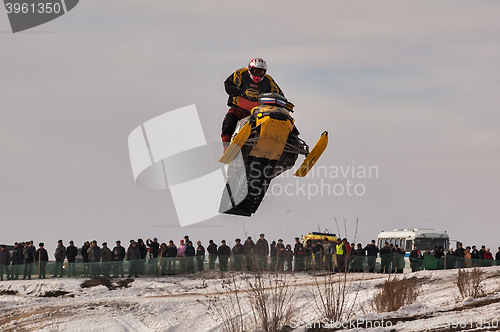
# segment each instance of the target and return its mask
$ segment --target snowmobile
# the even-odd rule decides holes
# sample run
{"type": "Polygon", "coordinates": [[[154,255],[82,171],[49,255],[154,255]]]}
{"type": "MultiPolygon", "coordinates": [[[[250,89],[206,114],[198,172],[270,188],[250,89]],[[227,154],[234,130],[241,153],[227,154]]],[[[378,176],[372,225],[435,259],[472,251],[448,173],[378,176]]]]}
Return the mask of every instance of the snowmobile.
{"type": "Polygon", "coordinates": [[[290,113],[293,112],[293,106],[284,96],[274,93],[265,93],[258,96],[259,104],[251,110],[251,115],[240,121],[230,144],[218,162],[227,164],[227,180],[219,208],[220,213],[244,216],[250,216],[256,212],[263,199],[272,179],[294,166],[299,154],[306,157],[294,175],[300,177],[305,177],[325,150],[328,143],[328,134],[326,130],[311,151],[305,141],[299,138],[299,132],[290,113]]]}

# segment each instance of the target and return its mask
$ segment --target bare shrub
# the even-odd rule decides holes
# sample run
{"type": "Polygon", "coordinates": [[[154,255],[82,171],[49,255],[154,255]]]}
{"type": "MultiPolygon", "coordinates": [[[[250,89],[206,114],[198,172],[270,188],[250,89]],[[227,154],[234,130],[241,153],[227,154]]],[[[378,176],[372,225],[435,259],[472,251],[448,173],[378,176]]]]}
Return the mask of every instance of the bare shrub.
{"type": "MultiPolygon", "coordinates": [[[[321,277],[315,276],[313,286],[309,287],[309,291],[313,298],[312,306],[318,316],[322,318],[327,318],[331,321],[345,321],[350,319],[356,314],[354,310],[363,277],[358,281],[357,288],[354,279],[354,275],[348,276],[350,257],[350,252],[345,257],[345,268],[336,267],[340,272],[336,274],[331,274],[321,277]]],[[[359,220],[357,217],[355,224],[353,243],[357,242],[357,236],[359,220]]],[[[347,220],[343,219],[344,235],[347,237],[347,220]]],[[[336,218],[333,218],[335,222],[339,236],[340,238],[340,233],[339,224],[336,218]]]]}
{"type": "Polygon", "coordinates": [[[354,313],[354,308],[359,290],[359,286],[354,293],[354,298],[349,299],[349,294],[353,287],[353,280],[348,280],[347,272],[336,274],[330,274],[323,277],[314,276],[314,285],[308,289],[313,298],[312,305],[318,316],[323,318],[327,318],[331,321],[346,321],[353,317],[354,313]]]}
{"type": "Polygon", "coordinates": [[[469,272],[463,269],[459,269],[456,283],[461,296],[464,299],[469,297],[476,298],[484,296],[485,294],[483,282],[485,278],[484,271],[478,267],[474,267],[469,272]]]}
{"type": "Polygon", "coordinates": [[[220,323],[220,332],[241,332],[256,328],[260,328],[266,331],[281,331],[291,319],[296,307],[296,295],[295,278],[288,274],[277,273],[271,274],[263,274],[259,273],[249,277],[244,275],[239,277],[234,273],[230,273],[229,277],[223,280],[220,289],[216,289],[216,295],[208,296],[208,300],[204,302],[209,313],[216,322],[220,323]],[[250,312],[245,312],[243,308],[250,309],[250,312]]]}
{"type": "Polygon", "coordinates": [[[421,290],[420,284],[416,278],[411,278],[409,279],[405,277],[401,278],[394,276],[392,279],[390,278],[383,283],[382,288],[375,293],[372,299],[371,304],[373,310],[380,313],[385,312],[395,311],[403,306],[412,304],[417,300],[421,290]]]}
{"type": "Polygon", "coordinates": [[[246,279],[246,284],[248,288],[248,296],[252,310],[254,326],[262,328],[265,331],[280,331],[291,319],[296,309],[296,294],[295,279],[292,275],[280,273],[264,274],[258,273],[251,279],[246,279]]]}
{"type": "Polygon", "coordinates": [[[226,279],[222,279],[221,288],[216,288],[216,295],[208,297],[207,301],[204,304],[206,305],[208,312],[217,323],[220,323],[220,331],[225,332],[241,332],[245,331],[245,323],[242,312],[242,293],[243,291],[240,286],[236,281],[235,273],[230,273],[230,276],[226,279]]]}

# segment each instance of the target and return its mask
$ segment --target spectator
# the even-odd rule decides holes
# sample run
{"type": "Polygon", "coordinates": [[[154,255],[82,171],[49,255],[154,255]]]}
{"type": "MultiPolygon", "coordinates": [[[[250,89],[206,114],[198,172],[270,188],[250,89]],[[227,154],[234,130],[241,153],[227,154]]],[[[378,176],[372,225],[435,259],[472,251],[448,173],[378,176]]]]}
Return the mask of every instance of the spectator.
{"type": "Polygon", "coordinates": [[[15,242],[14,247],[14,249],[11,258],[12,263],[11,270],[11,279],[13,280],[17,280],[21,271],[20,272],[21,265],[23,265],[24,260],[23,249],[21,245],[17,242],[15,242]]]}
{"type": "Polygon", "coordinates": [[[490,248],[486,248],[483,256],[485,261],[484,262],[483,266],[492,266],[493,260],[493,256],[491,252],[490,253],[490,248]]]}
{"type": "Polygon", "coordinates": [[[405,262],[404,258],[406,253],[405,252],[404,250],[397,245],[394,246],[395,260],[394,259],[395,267],[395,272],[398,273],[403,273],[404,268],[405,266],[405,262]]]}
{"type": "Polygon", "coordinates": [[[253,271],[253,267],[255,263],[254,260],[254,254],[255,244],[250,236],[245,241],[244,245],[246,258],[246,262],[247,270],[249,271],[253,271]]]}
{"type": "Polygon", "coordinates": [[[162,276],[166,275],[166,264],[167,266],[168,257],[167,244],[163,242],[164,243],[161,243],[159,251],[161,271],[162,276]]]}
{"type": "Polygon", "coordinates": [[[444,268],[444,264],[445,260],[441,258],[445,257],[444,249],[442,246],[438,246],[434,254],[435,258],[437,258],[438,259],[437,266],[438,269],[442,269],[444,268]]]}
{"type": "Polygon", "coordinates": [[[0,280],[3,281],[4,270],[7,276],[7,280],[10,280],[9,266],[11,262],[11,256],[9,251],[5,249],[5,245],[0,245],[0,280]]]}
{"type": "Polygon", "coordinates": [[[316,244],[316,245],[313,246],[314,264],[314,268],[317,270],[321,270],[322,268],[321,264],[323,261],[324,252],[324,248],[321,242],[321,240],[318,240],[316,244]]]}
{"type": "Polygon", "coordinates": [[[180,244],[177,248],[177,257],[185,257],[185,253],[186,245],[183,239],[180,240],[180,244]]]}
{"type": "Polygon", "coordinates": [[[47,251],[44,247],[44,243],[39,243],[39,248],[36,252],[35,259],[36,262],[38,262],[38,278],[41,279],[41,278],[45,279],[46,277],[46,266],[49,260],[47,251]]]}
{"type": "Polygon", "coordinates": [[[123,261],[126,255],[125,247],[121,246],[121,241],[117,239],[116,244],[116,245],[113,249],[113,273],[115,278],[120,276],[124,278],[124,274],[123,261]]]}
{"type": "Polygon", "coordinates": [[[108,248],[107,243],[108,242],[103,242],[102,244],[101,253],[102,269],[102,273],[104,277],[108,278],[110,277],[111,265],[113,261],[113,252],[108,248]]]}
{"type": "Polygon", "coordinates": [[[141,260],[145,260],[147,256],[148,251],[146,246],[144,242],[140,237],[137,241],[137,247],[139,248],[141,255],[141,260]]]}
{"type": "Polygon", "coordinates": [[[285,250],[286,250],[282,239],[279,239],[278,242],[277,246],[276,244],[277,260],[277,270],[280,271],[284,271],[285,255],[285,250]]]}
{"type": "Polygon", "coordinates": [[[180,242],[179,246],[177,248],[177,257],[181,258],[179,260],[178,258],[180,269],[181,267],[181,271],[185,272],[185,263],[186,261],[181,257],[185,257],[186,244],[185,243],[184,239],[181,239],[180,242]]]}
{"type": "Polygon", "coordinates": [[[226,241],[222,240],[220,245],[217,251],[217,254],[219,258],[220,271],[223,272],[228,270],[228,260],[231,254],[231,252],[230,248],[226,245],[226,241]]]}
{"type": "Polygon", "coordinates": [[[99,262],[101,258],[101,252],[100,248],[97,244],[97,240],[93,240],[90,244],[90,248],[88,250],[90,266],[90,274],[91,278],[98,278],[100,274],[99,267],[99,262]]]}
{"type": "Polygon", "coordinates": [[[270,247],[270,270],[273,271],[276,269],[277,256],[276,255],[276,242],[274,241],[272,241],[270,247]]]}
{"type": "Polygon", "coordinates": [[[437,248],[434,253],[434,257],[438,259],[441,259],[444,255],[444,248],[441,246],[437,247],[437,248]]]}
{"type": "Polygon", "coordinates": [[[486,266],[487,262],[483,261],[484,258],[485,260],[485,255],[484,257],[486,250],[484,249],[486,249],[485,245],[482,245],[480,250],[479,251],[479,257],[478,266],[486,266]]]}
{"type": "Polygon", "coordinates": [[[258,263],[258,267],[260,271],[264,271],[267,270],[267,258],[269,254],[269,246],[268,242],[265,238],[265,234],[260,234],[260,237],[255,246],[255,250],[254,251],[257,256],[258,263]]]}
{"type": "Polygon", "coordinates": [[[209,269],[213,270],[215,268],[215,264],[217,257],[217,250],[218,252],[217,246],[214,242],[213,240],[209,240],[209,245],[207,248],[207,250],[209,254],[209,269]]]}
{"type": "Polygon", "coordinates": [[[461,242],[457,242],[457,248],[455,251],[455,255],[457,258],[457,268],[462,268],[464,267],[464,263],[465,251],[461,242]]]}
{"type": "Polygon", "coordinates": [[[355,258],[356,258],[356,262],[354,272],[363,272],[364,270],[364,265],[365,257],[366,253],[364,248],[362,247],[361,243],[358,243],[357,248],[354,252],[355,258]]]}
{"type": "Polygon", "coordinates": [[[167,273],[170,274],[175,274],[175,270],[177,253],[177,248],[174,243],[173,240],[170,240],[168,245],[167,248],[167,273]]]}
{"type": "Polygon", "coordinates": [[[196,255],[197,267],[197,268],[199,272],[204,270],[203,264],[205,260],[205,249],[202,245],[201,241],[197,241],[196,255]]]}
{"type": "Polygon", "coordinates": [[[380,273],[391,273],[390,263],[390,258],[391,250],[388,242],[384,242],[384,247],[380,249],[380,254],[381,262],[380,273]]]}
{"type": "Polygon", "coordinates": [[[137,243],[133,240],[131,240],[129,248],[127,250],[125,258],[129,263],[129,278],[133,276],[138,277],[139,271],[139,265],[141,262],[141,252],[137,245],[137,243]]]}
{"type": "Polygon", "coordinates": [[[287,244],[285,248],[285,255],[286,267],[286,271],[292,272],[293,251],[290,244],[287,244]]]}
{"type": "Polygon", "coordinates": [[[468,268],[472,267],[472,258],[470,250],[471,250],[470,246],[467,246],[464,253],[464,263],[465,267],[469,267],[468,268]]]}
{"type": "Polygon", "coordinates": [[[23,280],[25,280],[27,276],[29,280],[31,278],[33,265],[36,253],[36,251],[33,245],[33,241],[28,241],[30,242],[26,242],[26,246],[23,248],[24,262],[24,273],[23,280]]]}
{"type": "Polygon", "coordinates": [[[472,266],[476,267],[480,265],[479,258],[480,260],[480,254],[475,245],[473,245],[472,248],[471,252],[470,250],[471,260],[472,266]]]}
{"type": "Polygon", "coordinates": [[[312,261],[312,251],[313,253],[312,241],[311,239],[307,239],[304,248],[304,269],[307,271],[311,269],[312,261]]]}
{"type": "Polygon", "coordinates": [[[330,242],[328,238],[325,237],[323,241],[323,252],[325,259],[325,268],[330,271],[333,271],[333,255],[335,252],[335,247],[336,243],[330,242]]]}
{"type": "Polygon", "coordinates": [[[495,256],[496,264],[498,266],[500,266],[500,247],[498,247],[498,250],[495,256]]]}
{"type": "Polygon", "coordinates": [[[366,245],[364,249],[366,252],[367,257],[368,271],[372,274],[375,270],[375,265],[378,252],[379,254],[379,249],[376,245],[376,241],[372,239],[371,243],[366,245]]]}
{"type": "Polygon", "coordinates": [[[154,258],[152,259],[158,258],[159,248],[159,246],[158,239],[155,237],[152,242],[150,238],[147,239],[146,243],[147,245],[150,249],[150,258],[154,258]]]}
{"type": "Polygon", "coordinates": [[[389,243],[390,253],[390,265],[391,273],[395,273],[396,272],[395,261],[395,256],[394,251],[395,251],[393,243],[389,243]]]}
{"type": "Polygon", "coordinates": [[[351,248],[351,247],[349,243],[345,237],[344,239],[343,237],[342,242],[346,248],[345,257],[349,257],[351,254],[351,250],[355,248],[351,248]]]}
{"type": "MultiPolygon", "coordinates": [[[[347,266],[350,270],[352,272],[354,271],[356,264],[356,263],[352,261],[356,260],[357,262],[357,258],[355,253],[356,249],[357,251],[355,243],[351,243],[348,252],[348,256],[346,256],[347,264],[347,266]]],[[[349,244],[346,240],[346,244],[349,245],[349,244]]]]}
{"type": "Polygon", "coordinates": [[[66,249],[66,255],[68,263],[68,277],[76,277],[76,257],[78,254],[78,248],[74,245],[74,241],[70,240],[69,245],[66,249]]]}
{"type": "Polygon", "coordinates": [[[337,241],[336,249],[337,269],[338,272],[346,272],[346,260],[345,260],[347,252],[347,249],[344,242],[347,242],[338,238],[337,241]]]}
{"type": "Polygon", "coordinates": [[[445,257],[446,265],[446,269],[451,269],[455,268],[455,266],[457,258],[452,248],[450,248],[446,254],[445,257]]]}
{"type": "Polygon", "coordinates": [[[64,245],[62,240],[59,240],[54,255],[56,261],[55,266],[55,270],[52,278],[56,278],[58,274],[59,274],[62,279],[63,276],[63,271],[64,273],[63,264],[64,260],[66,256],[66,249],[64,245]]]}
{"type": "Polygon", "coordinates": [[[243,245],[242,246],[241,241],[238,237],[235,241],[236,243],[232,250],[233,269],[237,271],[241,271],[242,267],[242,263],[244,258],[245,253],[245,249],[243,245]]]}
{"type": "Polygon", "coordinates": [[[191,241],[187,241],[187,243],[185,251],[186,269],[186,273],[193,273],[194,271],[194,258],[196,253],[191,241]]]}
{"type": "Polygon", "coordinates": [[[480,250],[479,251],[479,259],[485,259],[485,255],[486,249],[485,245],[482,245],[480,250]]]}
{"type": "Polygon", "coordinates": [[[295,271],[303,271],[304,269],[304,250],[303,245],[300,241],[299,237],[296,237],[295,240],[294,250],[295,264],[295,271]]]}
{"type": "Polygon", "coordinates": [[[89,241],[85,241],[83,245],[82,244],[81,252],[83,264],[83,276],[85,277],[89,276],[89,263],[88,265],[89,260],[88,249],[90,248],[90,244],[89,241]]]}

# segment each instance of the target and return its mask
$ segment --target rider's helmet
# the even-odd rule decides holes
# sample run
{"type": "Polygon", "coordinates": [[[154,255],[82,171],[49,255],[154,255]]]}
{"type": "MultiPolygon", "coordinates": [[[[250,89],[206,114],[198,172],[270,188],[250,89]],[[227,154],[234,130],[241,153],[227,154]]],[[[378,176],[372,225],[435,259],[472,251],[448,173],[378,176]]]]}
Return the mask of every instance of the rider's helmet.
{"type": "Polygon", "coordinates": [[[248,66],[248,71],[250,76],[255,83],[257,83],[261,82],[261,81],[265,75],[267,70],[267,65],[265,61],[263,59],[259,58],[255,58],[250,61],[250,62],[248,66]]]}

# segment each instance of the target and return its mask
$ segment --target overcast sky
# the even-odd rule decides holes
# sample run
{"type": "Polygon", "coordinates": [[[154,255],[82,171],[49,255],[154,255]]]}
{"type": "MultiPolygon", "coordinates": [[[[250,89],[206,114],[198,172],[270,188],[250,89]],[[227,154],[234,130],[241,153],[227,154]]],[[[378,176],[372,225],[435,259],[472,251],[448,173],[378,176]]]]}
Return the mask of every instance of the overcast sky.
{"type": "MultiPolygon", "coordinates": [[[[51,251],[59,238],[81,245],[86,240],[108,241],[158,237],[160,241],[178,240],[188,233],[194,240],[228,240],[264,232],[269,240],[283,239],[290,244],[295,236],[326,228],[336,233],[335,217],[341,225],[341,236],[346,236],[342,222],[347,219],[348,237],[353,240],[356,220],[359,216],[358,241],[365,244],[385,229],[429,227],[449,232],[450,238],[497,249],[500,212],[500,118],[499,114],[500,62],[500,4],[496,1],[248,1],[179,1],[85,0],[63,17],[22,33],[11,34],[7,14],[0,14],[0,243],[28,240],[45,241],[51,251]],[[364,195],[276,195],[266,197],[257,213],[251,218],[222,216],[185,228],[180,227],[169,191],[153,191],[134,185],[126,138],[135,127],[156,116],[195,103],[208,141],[219,141],[222,118],[228,110],[223,82],[235,69],[246,66],[252,57],[264,57],[273,77],[296,107],[294,115],[302,138],[312,146],[324,130],[329,130],[330,144],[317,165],[327,167],[377,166],[378,177],[314,177],[298,181],[291,176],[274,181],[278,184],[340,184],[362,184],[364,195]]],[[[178,132],[179,139],[190,134],[178,132]]]]}

